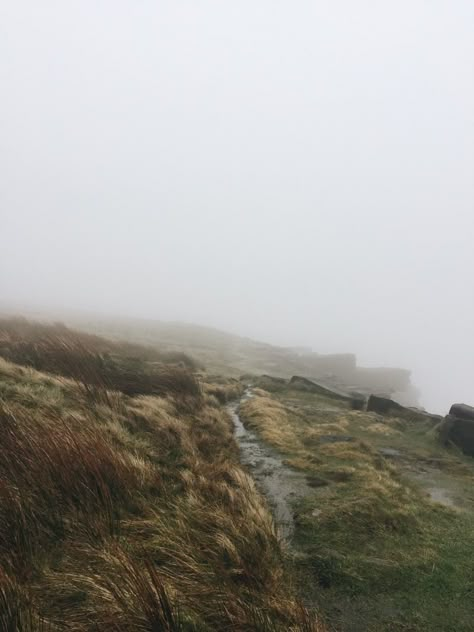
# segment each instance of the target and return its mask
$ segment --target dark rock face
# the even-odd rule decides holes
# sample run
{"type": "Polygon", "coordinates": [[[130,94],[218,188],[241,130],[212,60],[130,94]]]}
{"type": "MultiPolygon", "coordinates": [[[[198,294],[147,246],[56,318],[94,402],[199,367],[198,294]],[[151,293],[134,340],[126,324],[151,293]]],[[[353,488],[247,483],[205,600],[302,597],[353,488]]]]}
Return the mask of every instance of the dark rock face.
{"type": "Polygon", "coordinates": [[[440,416],[431,414],[415,408],[407,408],[388,398],[374,395],[371,395],[368,400],[367,405],[367,411],[379,413],[379,414],[390,415],[405,419],[409,421],[426,423],[432,425],[438,424],[442,419],[440,416]]]}
{"type": "Polygon", "coordinates": [[[450,409],[449,414],[456,418],[474,421],[474,407],[463,404],[453,404],[450,409]]]}
{"type": "Polygon", "coordinates": [[[365,406],[365,399],[361,397],[356,397],[356,396],[351,399],[351,400],[350,404],[352,409],[355,410],[364,410],[365,406]]]}
{"type": "Polygon", "coordinates": [[[405,410],[402,406],[396,402],[388,398],[372,395],[368,399],[367,407],[367,411],[376,412],[381,414],[394,413],[405,410]]]}
{"type": "Polygon", "coordinates": [[[290,386],[295,389],[299,390],[303,390],[311,392],[319,392],[322,390],[320,386],[308,379],[304,377],[300,376],[293,376],[290,381],[290,386]]]}
{"type": "Polygon", "coordinates": [[[328,388],[301,376],[293,376],[290,380],[289,385],[291,389],[309,392],[321,395],[329,398],[346,401],[349,401],[349,397],[337,391],[328,388]]]}
{"type": "Polygon", "coordinates": [[[266,380],[273,382],[277,384],[285,386],[287,384],[287,380],[283,378],[278,377],[269,375],[264,373],[261,377],[266,380]]]}
{"type": "Polygon", "coordinates": [[[276,392],[281,391],[287,386],[288,382],[283,378],[273,376],[265,374],[259,378],[257,382],[257,386],[266,390],[270,392],[276,392]]]}
{"type": "Polygon", "coordinates": [[[462,450],[466,455],[474,456],[474,407],[463,404],[454,404],[451,408],[449,413],[445,418],[440,427],[440,436],[442,441],[446,444],[452,442],[462,450]]]}

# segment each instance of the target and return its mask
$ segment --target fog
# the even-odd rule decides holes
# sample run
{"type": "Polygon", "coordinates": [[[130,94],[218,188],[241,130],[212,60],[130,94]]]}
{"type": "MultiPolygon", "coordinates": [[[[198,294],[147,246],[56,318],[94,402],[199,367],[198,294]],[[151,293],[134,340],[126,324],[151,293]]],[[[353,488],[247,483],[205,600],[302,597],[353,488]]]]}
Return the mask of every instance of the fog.
{"type": "Polygon", "coordinates": [[[474,281],[474,5],[471,0],[403,0],[397,3],[342,0],[283,2],[276,0],[210,1],[148,0],[2,1],[0,10],[1,134],[0,298],[3,304],[73,309],[205,324],[276,344],[309,345],[319,352],[355,352],[361,364],[412,368],[414,382],[422,391],[421,403],[432,411],[444,412],[454,400],[474,404],[474,281]]]}

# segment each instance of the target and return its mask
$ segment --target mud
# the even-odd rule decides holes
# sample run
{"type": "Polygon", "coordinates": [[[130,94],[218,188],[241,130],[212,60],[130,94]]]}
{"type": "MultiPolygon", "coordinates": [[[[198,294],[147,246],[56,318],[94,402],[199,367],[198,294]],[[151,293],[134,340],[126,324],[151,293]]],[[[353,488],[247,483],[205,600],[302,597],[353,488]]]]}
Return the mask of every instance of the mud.
{"type": "MultiPolygon", "coordinates": [[[[232,418],[235,430],[235,434],[241,450],[241,462],[248,468],[260,491],[266,498],[272,510],[275,521],[281,536],[287,540],[291,539],[294,529],[293,502],[309,494],[313,491],[307,483],[305,475],[286,465],[278,453],[259,438],[256,433],[245,428],[238,414],[239,402],[229,404],[228,410],[232,418]]],[[[247,391],[241,401],[251,397],[251,393],[247,391]]]]}

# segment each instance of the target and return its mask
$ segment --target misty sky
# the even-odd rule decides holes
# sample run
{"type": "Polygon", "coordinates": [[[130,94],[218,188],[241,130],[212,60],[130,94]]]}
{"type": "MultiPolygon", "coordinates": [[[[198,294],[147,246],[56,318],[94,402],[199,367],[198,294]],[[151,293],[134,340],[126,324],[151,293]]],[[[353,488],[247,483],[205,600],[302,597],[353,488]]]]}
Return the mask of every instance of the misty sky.
{"type": "Polygon", "coordinates": [[[1,150],[0,155],[0,301],[17,305],[72,308],[206,324],[278,344],[306,344],[321,352],[352,351],[367,365],[398,365],[412,369],[425,406],[443,413],[454,400],[474,404],[474,6],[472,0],[341,1],[110,0],[0,1],[1,150]]]}

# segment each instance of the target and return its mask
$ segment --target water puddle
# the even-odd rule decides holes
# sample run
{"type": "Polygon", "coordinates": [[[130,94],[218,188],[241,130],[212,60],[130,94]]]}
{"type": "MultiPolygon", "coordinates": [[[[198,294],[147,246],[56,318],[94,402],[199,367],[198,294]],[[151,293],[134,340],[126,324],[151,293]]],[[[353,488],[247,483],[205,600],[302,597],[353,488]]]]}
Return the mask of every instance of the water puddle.
{"type": "Polygon", "coordinates": [[[421,490],[425,492],[430,498],[434,502],[453,508],[459,508],[458,503],[453,498],[452,491],[446,487],[446,483],[440,476],[440,471],[435,469],[426,467],[415,466],[409,461],[402,463],[406,456],[403,452],[397,449],[388,447],[379,448],[379,453],[389,459],[398,461],[407,477],[411,480],[417,483],[421,490]]]}
{"type": "Polygon", "coordinates": [[[455,507],[455,504],[450,496],[446,489],[434,487],[427,490],[432,500],[439,503],[449,507],[455,507]]]}
{"type": "Polygon", "coordinates": [[[417,483],[424,492],[427,493],[432,501],[455,509],[459,509],[459,506],[455,499],[451,490],[446,487],[440,479],[437,471],[427,471],[424,472],[410,473],[409,478],[417,483]]]}
{"type": "MultiPolygon", "coordinates": [[[[304,475],[284,464],[282,459],[274,449],[262,442],[256,433],[245,428],[238,414],[239,402],[230,404],[227,408],[232,418],[235,430],[235,434],[241,450],[241,461],[250,471],[260,491],[267,499],[273,511],[275,521],[283,538],[290,539],[294,530],[294,521],[292,505],[295,500],[313,492],[307,483],[304,475]]],[[[251,397],[251,393],[247,391],[241,401],[251,397]]]]}

